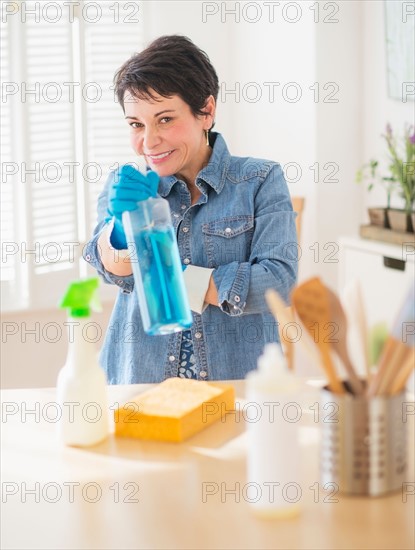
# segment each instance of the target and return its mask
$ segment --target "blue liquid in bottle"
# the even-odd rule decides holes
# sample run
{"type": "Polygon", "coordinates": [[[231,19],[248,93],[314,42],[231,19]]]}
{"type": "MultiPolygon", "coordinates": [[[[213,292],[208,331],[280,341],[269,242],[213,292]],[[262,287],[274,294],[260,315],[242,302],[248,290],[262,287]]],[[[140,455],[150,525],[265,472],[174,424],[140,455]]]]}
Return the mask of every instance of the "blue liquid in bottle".
{"type": "Polygon", "coordinates": [[[131,257],[132,267],[138,295],[141,315],[145,332],[151,335],[162,335],[189,329],[192,324],[192,317],[183,278],[181,263],[173,227],[169,224],[147,224],[143,227],[138,227],[133,218],[137,215],[137,211],[128,213],[129,221],[127,225],[128,240],[134,242],[134,253],[131,257]]]}

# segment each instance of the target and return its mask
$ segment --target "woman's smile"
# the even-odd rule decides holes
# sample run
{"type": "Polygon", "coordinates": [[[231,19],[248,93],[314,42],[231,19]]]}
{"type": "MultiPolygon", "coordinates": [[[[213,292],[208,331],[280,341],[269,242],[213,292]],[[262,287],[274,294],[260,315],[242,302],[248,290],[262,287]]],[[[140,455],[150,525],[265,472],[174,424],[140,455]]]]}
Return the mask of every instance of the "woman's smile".
{"type": "Polygon", "coordinates": [[[147,161],[149,161],[153,164],[157,165],[162,163],[169,159],[172,154],[175,150],[173,148],[172,150],[161,153],[156,154],[144,153],[144,155],[147,161]]]}

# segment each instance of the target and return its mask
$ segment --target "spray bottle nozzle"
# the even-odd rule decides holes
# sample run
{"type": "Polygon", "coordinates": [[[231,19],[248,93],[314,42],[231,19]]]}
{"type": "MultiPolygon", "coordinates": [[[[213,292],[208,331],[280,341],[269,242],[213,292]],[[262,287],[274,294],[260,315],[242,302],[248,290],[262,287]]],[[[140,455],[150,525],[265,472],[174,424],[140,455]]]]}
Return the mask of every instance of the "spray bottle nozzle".
{"type": "Polygon", "coordinates": [[[90,278],[84,280],[72,282],[68,287],[66,292],[62,299],[60,306],[62,308],[68,308],[70,317],[89,317],[91,309],[95,311],[100,311],[101,308],[97,292],[99,282],[98,278],[90,278]]]}

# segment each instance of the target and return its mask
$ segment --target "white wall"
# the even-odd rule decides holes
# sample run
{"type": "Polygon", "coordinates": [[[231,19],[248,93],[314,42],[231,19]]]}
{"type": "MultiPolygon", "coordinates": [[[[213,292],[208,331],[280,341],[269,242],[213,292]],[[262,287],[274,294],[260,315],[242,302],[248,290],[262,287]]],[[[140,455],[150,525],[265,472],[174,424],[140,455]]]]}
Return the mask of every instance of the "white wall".
{"type": "MultiPolygon", "coordinates": [[[[60,368],[64,365],[66,357],[68,339],[67,334],[67,318],[65,310],[28,311],[23,313],[9,313],[2,316],[2,342],[0,384],[0,388],[35,387],[49,387],[55,385],[60,368]]],[[[93,313],[90,326],[86,336],[91,341],[96,342],[97,352],[102,344],[112,309],[112,303],[106,302],[103,306],[103,311],[99,313],[93,313]]]]}
{"type": "MultiPolygon", "coordinates": [[[[363,67],[364,75],[363,98],[363,111],[361,162],[366,162],[371,158],[377,159],[385,164],[387,160],[385,140],[380,136],[385,132],[385,125],[388,121],[396,132],[402,134],[405,122],[414,124],[415,113],[414,102],[408,99],[407,103],[388,97],[387,80],[387,71],[385,45],[385,17],[384,2],[377,0],[369,2],[363,2],[363,20],[364,24],[363,41],[363,67]]],[[[364,194],[364,206],[386,206],[386,193],[380,188],[374,188],[372,192],[364,194]]],[[[395,196],[392,204],[402,209],[402,202],[395,196]]],[[[414,25],[414,17],[409,16],[403,25],[414,25]]]]}
{"type": "MultiPolygon", "coordinates": [[[[339,89],[333,99],[338,99],[338,103],[329,103],[327,94],[332,88],[322,93],[324,99],[316,104],[317,130],[316,128],[317,159],[322,169],[327,162],[334,163],[333,168],[338,169],[337,173],[330,177],[330,170],[322,170],[323,177],[314,187],[314,208],[312,214],[315,218],[317,226],[318,255],[316,259],[315,269],[331,287],[336,287],[339,266],[338,261],[337,245],[340,235],[356,233],[362,216],[362,208],[361,204],[362,190],[354,182],[356,169],[359,164],[362,144],[362,88],[364,77],[361,61],[362,55],[362,36],[365,32],[362,17],[363,5],[369,2],[346,2],[338,3],[340,7],[337,17],[340,22],[331,24],[320,24],[317,32],[316,51],[317,63],[316,80],[323,89],[326,82],[334,82],[339,89]]],[[[376,49],[374,55],[382,55],[376,49]]]]}

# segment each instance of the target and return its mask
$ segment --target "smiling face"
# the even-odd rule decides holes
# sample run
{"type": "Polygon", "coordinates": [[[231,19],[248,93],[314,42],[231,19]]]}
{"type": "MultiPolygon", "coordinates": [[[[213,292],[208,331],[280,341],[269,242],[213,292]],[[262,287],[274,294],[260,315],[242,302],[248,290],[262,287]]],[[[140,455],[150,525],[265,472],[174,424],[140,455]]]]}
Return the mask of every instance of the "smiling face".
{"type": "Polygon", "coordinates": [[[139,99],[126,92],[124,98],[125,118],[131,129],[131,143],[134,150],[138,155],[144,155],[148,165],[161,176],[175,175],[189,184],[193,184],[198,173],[207,162],[212,151],[206,144],[205,130],[211,129],[214,120],[215,104],[214,98],[210,96],[207,101],[206,108],[207,115],[195,116],[186,102],[176,95],[166,98],[152,92],[155,100],[139,99]]]}

